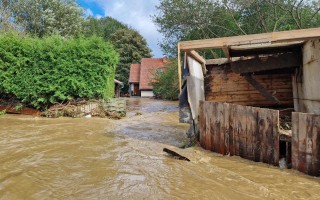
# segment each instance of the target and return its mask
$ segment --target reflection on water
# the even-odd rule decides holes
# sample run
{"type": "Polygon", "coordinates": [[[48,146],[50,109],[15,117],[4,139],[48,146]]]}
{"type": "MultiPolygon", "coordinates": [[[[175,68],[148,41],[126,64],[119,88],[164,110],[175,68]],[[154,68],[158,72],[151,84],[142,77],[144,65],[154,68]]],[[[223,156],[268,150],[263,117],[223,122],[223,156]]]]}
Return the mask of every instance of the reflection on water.
{"type": "Polygon", "coordinates": [[[148,99],[128,99],[129,116],[124,119],[115,121],[95,118],[87,119],[72,119],[68,118],[50,119],[8,115],[0,118],[0,199],[320,199],[320,180],[291,170],[283,170],[261,163],[256,163],[236,157],[225,157],[203,150],[198,147],[183,149],[176,148],[186,141],[185,131],[189,127],[178,123],[177,103],[157,101],[148,99]],[[191,162],[176,160],[168,156],[161,150],[165,147],[171,149],[189,158],[191,162]],[[140,112],[139,116],[134,114],[140,112]]]}

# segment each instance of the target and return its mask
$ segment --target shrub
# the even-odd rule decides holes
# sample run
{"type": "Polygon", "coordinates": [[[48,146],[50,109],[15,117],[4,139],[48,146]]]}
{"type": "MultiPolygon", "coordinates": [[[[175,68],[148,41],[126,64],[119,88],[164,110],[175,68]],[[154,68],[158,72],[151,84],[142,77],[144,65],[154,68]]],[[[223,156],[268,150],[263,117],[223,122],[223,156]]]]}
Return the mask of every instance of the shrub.
{"type": "Polygon", "coordinates": [[[44,108],[52,104],[59,102],[64,102],[72,99],[83,98],[91,99],[94,98],[108,98],[113,96],[115,68],[118,62],[118,55],[114,50],[112,46],[101,39],[96,37],[86,38],[72,38],[68,39],[58,36],[53,36],[42,38],[33,38],[29,36],[20,36],[17,34],[5,34],[0,36],[0,94],[8,96],[13,96],[25,103],[37,108],[44,108]]]}
{"type": "Polygon", "coordinates": [[[164,71],[162,72],[156,72],[155,77],[155,81],[152,83],[153,87],[153,91],[156,98],[160,98],[170,100],[174,100],[178,99],[179,91],[179,90],[178,69],[176,60],[171,60],[167,65],[164,71]]]}

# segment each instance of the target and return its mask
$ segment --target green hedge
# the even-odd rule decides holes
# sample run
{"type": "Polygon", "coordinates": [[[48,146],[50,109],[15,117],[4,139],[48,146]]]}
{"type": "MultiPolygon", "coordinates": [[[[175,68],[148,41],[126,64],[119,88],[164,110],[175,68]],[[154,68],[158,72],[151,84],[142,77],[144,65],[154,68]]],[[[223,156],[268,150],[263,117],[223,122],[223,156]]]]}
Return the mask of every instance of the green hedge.
{"type": "Polygon", "coordinates": [[[108,98],[113,96],[114,90],[114,78],[116,65],[118,64],[118,55],[110,44],[97,37],[68,39],[58,36],[54,36],[43,38],[33,38],[29,36],[20,36],[15,34],[0,35],[0,95],[12,96],[25,103],[37,108],[44,108],[52,104],[59,102],[64,102],[72,99],[85,98],[89,99],[96,98],[108,98]]]}

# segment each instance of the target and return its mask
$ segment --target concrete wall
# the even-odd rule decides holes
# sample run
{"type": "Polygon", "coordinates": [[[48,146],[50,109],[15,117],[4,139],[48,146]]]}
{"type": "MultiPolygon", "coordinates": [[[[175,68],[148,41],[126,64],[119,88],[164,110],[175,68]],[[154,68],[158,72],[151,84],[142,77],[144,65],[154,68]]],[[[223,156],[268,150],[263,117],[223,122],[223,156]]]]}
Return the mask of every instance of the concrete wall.
{"type": "Polygon", "coordinates": [[[121,98],[112,98],[114,99],[110,99],[103,102],[101,102],[101,104],[105,112],[110,113],[116,114],[114,113],[116,113],[122,116],[125,116],[126,114],[126,100],[121,98]]]}
{"type": "Polygon", "coordinates": [[[154,96],[153,91],[141,91],[141,97],[153,97],[154,96]]]}
{"type": "Polygon", "coordinates": [[[303,68],[297,71],[293,78],[294,93],[294,103],[295,111],[301,112],[310,113],[320,114],[320,40],[311,40],[306,43],[303,47],[303,68]]]}

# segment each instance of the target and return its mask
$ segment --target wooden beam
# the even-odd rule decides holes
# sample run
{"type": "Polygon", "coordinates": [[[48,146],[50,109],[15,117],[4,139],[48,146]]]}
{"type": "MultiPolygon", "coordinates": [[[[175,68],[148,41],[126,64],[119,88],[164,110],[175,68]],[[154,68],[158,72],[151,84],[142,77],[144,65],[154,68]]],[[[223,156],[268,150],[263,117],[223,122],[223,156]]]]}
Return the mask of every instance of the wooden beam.
{"type": "Polygon", "coordinates": [[[224,53],[226,58],[229,60],[230,60],[230,54],[229,49],[230,48],[226,47],[222,49],[224,53]]]}
{"type": "Polygon", "coordinates": [[[242,60],[237,61],[231,63],[231,70],[237,73],[246,73],[262,71],[272,70],[276,69],[291,68],[300,66],[302,64],[301,57],[302,56],[292,53],[286,53],[288,54],[283,54],[265,57],[256,57],[252,59],[242,60]]]}
{"type": "Polygon", "coordinates": [[[206,74],[207,71],[205,65],[206,67],[206,61],[199,53],[194,50],[190,51],[187,51],[188,56],[192,57],[194,59],[200,63],[202,67],[202,70],[203,74],[206,74]]]}
{"type": "Polygon", "coordinates": [[[192,51],[187,51],[188,56],[192,57],[193,58],[198,61],[198,62],[202,64],[206,64],[206,60],[197,52],[194,50],[190,50],[192,51]]]}
{"type": "MultiPolygon", "coordinates": [[[[233,57],[252,56],[264,54],[265,55],[272,54],[276,54],[294,52],[301,52],[302,45],[298,46],[289,46],[285,47],[284,45],[282,48],[282,46],[271,48],[265,47],[267,48],[262,48],[258,49],[253,47],[252,48],[244,49],[230,49],[230,56],[233,57]]],[[[242,46],[237,46],[240,47],[242,46]]]]}
{"type": "Polygon", "coordinates": [[[180,49],[185,51],[186,50],[209,49],[220,49],[228,46],[241,45],[255,44],[264,43],[277,43],[295,41],[304,41],[312,39],[320,38],[320,28],[312,28],[310,29],[304,29],[287,31],[267,33],[257,34],[238,36],[218,38],[200,40],[186,41],[179,42],[180,49]]]}
{"type": "Polygon", "coordinates": [[[244,76],[245,80],[246,80],[257,90],[266,98],[271,101],[276,103],[280,105],[280,101],[267,90],[258,82],[254,79],[252,77],[250,74],[245,74],[244,76]]]}
{"type": "Polygon", "coordinates": [[[222,65],[230,63],[230,61],[226,58],[222,58],[218,59],[210,59],[206,60],[206,65],[222,65]]]}

